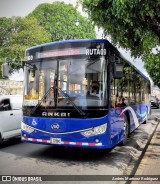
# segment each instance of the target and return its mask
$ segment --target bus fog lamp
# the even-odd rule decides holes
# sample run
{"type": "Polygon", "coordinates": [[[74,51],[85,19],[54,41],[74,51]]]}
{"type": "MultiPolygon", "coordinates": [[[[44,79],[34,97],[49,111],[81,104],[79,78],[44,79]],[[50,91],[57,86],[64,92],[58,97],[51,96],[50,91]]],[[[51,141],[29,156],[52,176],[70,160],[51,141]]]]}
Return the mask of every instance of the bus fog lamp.
{"type": "Polygon", "coordinates": [[[29,133],[31,133],[35,130],[33,128],[23,123],[21,125],[22,130],[23,130],[29,133]]]}
{"type": "Polygon", "coordinates": [[[98,143],[101,141],[99,139],[95,139],[95,142],[98,143]]]}
{"type": "Polygon", "coordinates": [[[86,137],[93,136],[105,133],[105,132],[107,128],[107,124],[103,124],[103,125],[98,126],[86,131],[81,132],[82,135],[86,137]]]}

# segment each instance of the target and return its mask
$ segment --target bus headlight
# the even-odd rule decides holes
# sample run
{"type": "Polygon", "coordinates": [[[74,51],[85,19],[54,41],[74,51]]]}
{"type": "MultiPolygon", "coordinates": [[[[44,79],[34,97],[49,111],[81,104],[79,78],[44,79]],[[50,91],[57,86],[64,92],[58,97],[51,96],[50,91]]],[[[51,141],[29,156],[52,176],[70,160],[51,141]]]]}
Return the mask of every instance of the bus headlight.
{"type": "Polygon", "coordinates": [[[92,129],[85,131],[81,132],[82,135],[86,137],[97,135],[102,134],[106,131],[107,127],[107,123],[96,127],[94,127],[92,129]]]}
{"type": "Polygon", "coordinates": [[[21,125],[21,129],[29,133],[31,133],[35,130],[33,128],[22,122],[21,125]]]}

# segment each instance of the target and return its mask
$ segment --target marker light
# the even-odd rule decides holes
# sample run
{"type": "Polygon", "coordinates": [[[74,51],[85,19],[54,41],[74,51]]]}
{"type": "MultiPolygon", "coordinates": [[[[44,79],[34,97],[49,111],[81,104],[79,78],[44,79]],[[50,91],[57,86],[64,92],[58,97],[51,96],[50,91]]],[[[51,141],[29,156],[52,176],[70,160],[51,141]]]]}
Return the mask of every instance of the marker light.
{"type": "Polygon", "coordinates": [[[35,130],[33,128],[22,122],[21,125],[21,129],[29,133],[31,133],[35,130]]]}
{"type": "Polygon", "coordinates": [[[81,132],[82,135],[86,137],[88,137],[97,135],[102,134],[106,131],[107,127],[107,123],[96,127],[94,127],[92,129],[85,131],[81,132]]]}

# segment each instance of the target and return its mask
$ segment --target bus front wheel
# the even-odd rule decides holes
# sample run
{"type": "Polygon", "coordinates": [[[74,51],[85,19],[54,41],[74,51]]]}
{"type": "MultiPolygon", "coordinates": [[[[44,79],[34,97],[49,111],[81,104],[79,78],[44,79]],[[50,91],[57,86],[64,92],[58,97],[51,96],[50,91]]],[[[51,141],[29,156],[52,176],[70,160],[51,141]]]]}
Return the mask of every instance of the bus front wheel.
{"type": "Polygon", "coordinates": [[[120,146],[122,146],[126,145],[128,137],[129,137],[129,122],[127,117],[124,113],[124,120],[123,129],[124,127],[123,135],[123,139],[120,143],[120,146]]]}
{"type": "Polygon", "coordinates": [[[148,120],[148,114],[149,116],[148,109],[146,106],[146,118],[144,122],[142,123],[145,124],[146,124],[148,120]]]}

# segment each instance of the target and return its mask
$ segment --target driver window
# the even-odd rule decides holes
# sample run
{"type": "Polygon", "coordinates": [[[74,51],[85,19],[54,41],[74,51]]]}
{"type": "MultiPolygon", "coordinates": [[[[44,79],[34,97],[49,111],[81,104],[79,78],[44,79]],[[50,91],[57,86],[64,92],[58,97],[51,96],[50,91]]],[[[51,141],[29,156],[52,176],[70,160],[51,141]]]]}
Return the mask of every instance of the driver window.
{"type": "Polygon", "coordinates": [[[11,110],[10,98],[9,100],[8,98],[6,99],[1,100],[0,105],[0,111],[6,111],[11,110]]]}

